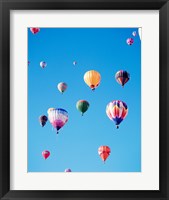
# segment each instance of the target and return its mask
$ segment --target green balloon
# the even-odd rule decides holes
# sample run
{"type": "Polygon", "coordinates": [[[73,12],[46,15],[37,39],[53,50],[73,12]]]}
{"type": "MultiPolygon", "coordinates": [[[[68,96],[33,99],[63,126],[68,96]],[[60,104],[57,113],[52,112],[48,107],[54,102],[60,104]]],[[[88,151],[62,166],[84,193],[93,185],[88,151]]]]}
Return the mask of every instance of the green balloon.
{"type": "Polygon", "coordinates": [[[83,112],[84,113],[88,110],[89,106],[89,103],[87,101],[83,100],[79,100],[76,104],[76,108],[82,113],[83,116],[83,112]]]}

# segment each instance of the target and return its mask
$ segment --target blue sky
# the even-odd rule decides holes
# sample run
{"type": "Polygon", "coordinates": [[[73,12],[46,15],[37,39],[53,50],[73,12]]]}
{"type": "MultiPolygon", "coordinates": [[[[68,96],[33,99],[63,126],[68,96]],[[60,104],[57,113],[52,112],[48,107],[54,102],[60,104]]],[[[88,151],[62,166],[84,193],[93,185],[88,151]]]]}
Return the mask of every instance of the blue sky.
{"type": "Polygon", "coordinates": [[[39,33],[34,35],[28,30],[28,59],[30,63],[28,67],[28,172],[64,172],[65,168],[70,168],[74,172],[141,172],[141,42],[137,33],[136,37],[131,36],[133,31],[138,31],[138,28],[41,28],[39,33]],[[39,116],[43,114],[47,116],[47,111],[49,107],[62,108],[68,111],[69,119],[66,125],[60,129],[58,136],[48,121],[45,127],[41,127],[38,120],[39,116]],[[106,105],[113,100],[123,100],[128,106],[128,115],[120,125],[120,129],[116,129],[114,122],[109,119],[106,114],[106,105]],[[97,71],[101,74],[101,82],[99,87],[93,92],[85,83],[83,79],[85,72],[93,69],[97,71]],[[120,70],[127,70],[130,74],[130,80],[123,88],[115,81],[115,73],[120,70]],[[98,148],[102,145],[108,145],[111,149],[111,153],[104,165],[98,154],[98,148]],[[83,117],[76,108],[76,102],[81,99],[86,100],[90,103],[90,107],[83,117]],[[68,90],[62,95],[58,90],[56,85],[60,82],[66,82],[68,85],[68,90]],[[49,158],[45,160],[42,156],[42,150],[49,150],[51,154],[49,158]],[[130,37],[134,38],[134,44],[130,46],[126,44],[126,39],[130,37]],[[47,67],[42,69],[39,64],[42,61],[47,62],[47,67]],[[77,61],[77,65],[73,66],[73,61],[77,61]]]}

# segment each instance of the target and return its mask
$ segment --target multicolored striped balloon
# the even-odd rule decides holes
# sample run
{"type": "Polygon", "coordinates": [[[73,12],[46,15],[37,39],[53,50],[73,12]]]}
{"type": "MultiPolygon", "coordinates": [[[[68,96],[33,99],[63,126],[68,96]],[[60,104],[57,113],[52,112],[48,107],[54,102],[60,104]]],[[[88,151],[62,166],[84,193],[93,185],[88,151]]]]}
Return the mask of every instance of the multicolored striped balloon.
{"type": "Polygon", "coordinates": [[[61,108],[56,108],[58,109],[51,109],[49,113],[48,111],[48,119],[52,125],[57,131],[57,135],[59,133],[58,131],[67,123],[68,119],[68,112],[65,110],[61,108]]]}
{"type": "Polygon", "coordinates": [[[106,113],[110,120],[114,121],[117,128],[119,128],[119,124],[124,120],[128,113],[128,108],[126,104],[127,103],[122,102],[124,101],[117,100],[115,100],[111,102],[107,105],[106,109],[106,113]]]}
{"type": "Polygon", "coordinates": [[[102,160],[105,162],[106,160],[109,156],[111,152],[111,149],[107,146],[100,146],[98,149],[98,153],[102,160]]]}
{"type": "Polygon", "coordinates": [[[127,71],[121,70],[117,72],[115,76],[116,81],[121,85],[123,86],[128,82],[130,78],[130,75],[127,71]]]}

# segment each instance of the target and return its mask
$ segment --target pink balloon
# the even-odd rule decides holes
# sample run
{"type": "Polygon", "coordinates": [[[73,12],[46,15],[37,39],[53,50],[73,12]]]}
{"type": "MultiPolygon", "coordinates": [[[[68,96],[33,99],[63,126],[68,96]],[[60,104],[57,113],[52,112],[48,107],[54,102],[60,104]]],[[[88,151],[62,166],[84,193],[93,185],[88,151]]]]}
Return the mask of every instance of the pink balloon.
{"type": "Polygon", "coordinates": [[[35,28],[30,28],[30,31],[34,34],[38,33],[40,30],[40,28],[37,28],[33,27],[35,28]]]}
{"type": "Polygon", "coordinates": [[[134,39],[132,38],[128,38],[126,41],[128,45],[132,45],[134,43],[134,39]]]}
{"type": "Polygon", "coordinates": [[[42,157],[43,156],[45,160],[50,156],[50,152],[48,150],[44,150],[42,153],[42,157]]]}

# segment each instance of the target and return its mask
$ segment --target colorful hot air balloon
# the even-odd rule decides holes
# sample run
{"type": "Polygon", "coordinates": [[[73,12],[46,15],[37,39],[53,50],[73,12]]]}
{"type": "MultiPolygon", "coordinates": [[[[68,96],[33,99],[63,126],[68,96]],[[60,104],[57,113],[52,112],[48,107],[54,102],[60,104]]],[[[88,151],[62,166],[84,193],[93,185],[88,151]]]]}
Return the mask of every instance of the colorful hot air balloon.
{"type": "Polygon", "coordinates": [[[136,31],[133,31],[132,35],[135,37],[137,35],[136,31]]]}
{"type": "Polygon", "coordinates": [[[48,119],[47,116],[43,115],[39,117],[39,121],[41,126],[44,127],[48,119]]]}
{"type": "Polygon", "coordinates": [[[134,43],[134,39],[132,38],[128,38],[126,41],[128,45],[132,45],[134,43]]]}
{"type": "Polygon", "coordinates": [[[94,70],[89,70],[91,71],[87,71],[84,75],[84,80],[87,85],[93,90],[95,90],[95,88],[99,86],[101,80],[101,76],[100,76],[99,72],[98,72],[94,70]]]}
{"type": "Polygon", "coordinates": [[[128,113],[128,109],[126,103],[122,102],[124,101],[117,100],[115,100],[111,102],[107,105],[106,109],[106,113],[110,120],[114,121],[116,125],[117,128],[119,128],[119,125],[127,115],[128,113]]]}
{"type": "Polygon", "coordinates": [[[75,60],[73,63],[74,67],[77,63],[75,60]]]}
{"type": "Polygon", "coordinates": [[[128,82],[130,78],[130,75],[127,71],[121,70],[117,72],[115,76],[116,81],[121,85],[123,86],[128,82]]]}
{"type": "Polygon", "coordinates": [[[60,82],[57,86],[58,90],[63,94],[66,90],[67,88],[67,84],[63,82],[60,82]]]}
{"type": "Polygon", "coordinates": [[[104,162],[104,164],[106,160],[109,156],[111,152],[110,148],[107,146],[100,146],[98,150],[98,153],[101,158],[104,162]]]}
{"type": "Polygon", "coordinates": [[[72,172],[71,169],[67,168],[69,169],[65,169],[65,172],[72,172]]]}
{"type": "Polygon", "coordinates": [[[48,150],[44,150],[42,153],[42,155],[45,160],[50,156],[50,152],[48,150]]]}
{"type": "Polygon", "coordinates": [[[48,64],[44,61],[41,61],[40,64],[41,68],[45,68],[47,65],[48,64]]]}
{"type": "Polygon", "coordinates": [[[34,27],[32,28],[30,28],[30,30],[33,34],[37,34],[40,30],[40,28],[34,27]]]}
{"type": "Polygon", "coordinates": [[[48,114],[48,118],[53,127],[57,130],[57,134],[59,133],[58,131],[65,125],[68,120],[68,112],[65,110],[61,108],[59,108],[51,110],[48,114]]]}
{"type": "Polygon", "coordinates": [[[89,103],[85,100],[80,100],[76,103],[76,107],[81,113],[83,117],[83,114],[87,111],[89,107],[89,103]]]}
{"type": "Polygon", "coordinates": [[[138,33],[141,41],[142,37],[142,28],[138,28],[138,33]]]}

